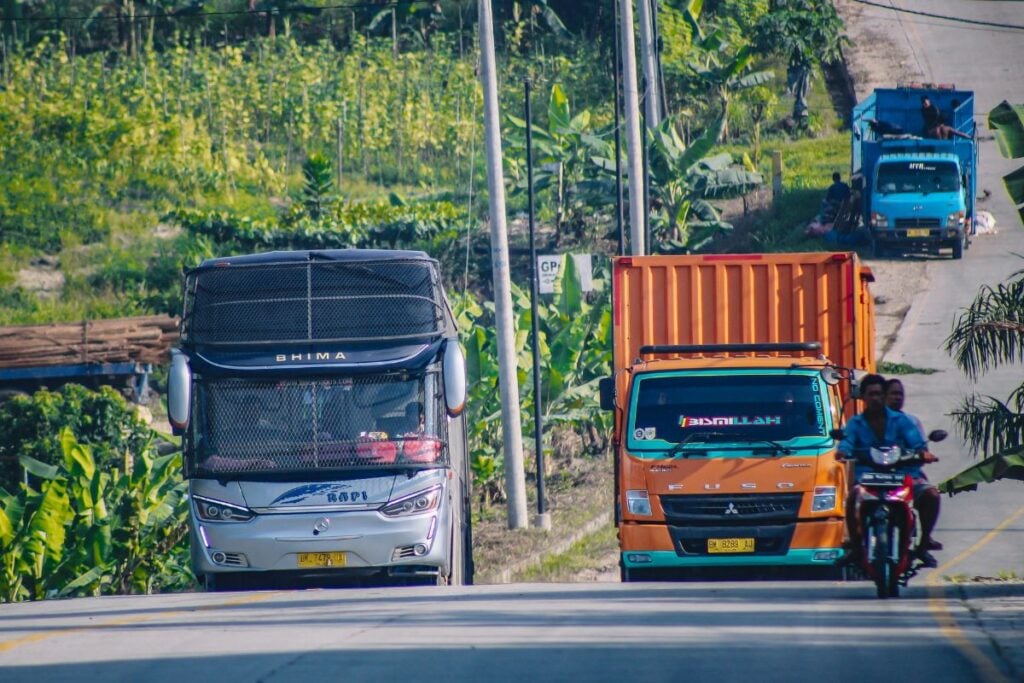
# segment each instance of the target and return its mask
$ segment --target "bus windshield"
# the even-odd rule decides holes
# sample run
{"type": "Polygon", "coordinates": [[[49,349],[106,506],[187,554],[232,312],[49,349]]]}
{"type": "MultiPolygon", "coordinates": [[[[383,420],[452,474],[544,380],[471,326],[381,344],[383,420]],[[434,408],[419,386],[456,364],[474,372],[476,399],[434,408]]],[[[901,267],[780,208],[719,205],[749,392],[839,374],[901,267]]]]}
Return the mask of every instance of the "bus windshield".
{"type": "Polygon", "coordinates": [[[659,374],[638,378],[628,422],[630,449],[662,449],[680,443],[687,447],[706,447],[706,442],[727,443],[750,443],[758,441],[782,442],[803,436],[822,437],[827,435],[822,383],[819,374],[728,374],[659,374]]]}
{"type": "Polygon", "coordinates": [[[191,470],[199,476],[221,476],[228,474],[303,472],[390,466],[419,467],[438,466],[444,455],[442,447],[444,424],[437,373],[430,372],[411,377],[405,374],[284,380],[218,379],[197,383],[191,470]]]}

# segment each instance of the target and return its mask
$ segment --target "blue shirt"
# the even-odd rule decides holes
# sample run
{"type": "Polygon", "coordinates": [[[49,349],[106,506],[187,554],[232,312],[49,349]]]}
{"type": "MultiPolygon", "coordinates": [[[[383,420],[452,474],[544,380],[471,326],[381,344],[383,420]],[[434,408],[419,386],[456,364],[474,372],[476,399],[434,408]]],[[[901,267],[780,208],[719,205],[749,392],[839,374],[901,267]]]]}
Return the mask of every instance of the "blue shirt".
{"type": "MultiPolygon", "coordinates": [[[[895,445],[906,450],[918,450],[926,447],[926,441],[914,422],[905,414],[886,407],[886,424],[883,438],[879,440],[863,414],[859,414],[850,419],[844,430],[845,436],[840,442],[838,450],[849,456],[853,456],[874,446],[895,445]]],[[[922,476],[920,461],[898,466],[896,471],[908,473],[916,479],[922,476]]],[[[872,467],[858,458],[855,468],[855,478],[859,479],[863,472],[871,471],[872,467]]]]}

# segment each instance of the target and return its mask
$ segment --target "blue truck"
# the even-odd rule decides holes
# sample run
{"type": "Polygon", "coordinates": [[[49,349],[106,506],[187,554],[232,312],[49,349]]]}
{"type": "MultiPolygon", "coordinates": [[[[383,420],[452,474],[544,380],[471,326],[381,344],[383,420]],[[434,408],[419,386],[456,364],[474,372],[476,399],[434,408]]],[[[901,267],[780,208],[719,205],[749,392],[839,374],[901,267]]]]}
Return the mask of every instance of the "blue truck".
{"type": "Polygon", "coordinates": [[[936,252],[949,248],[954,259],[961,259],[973,233],[978,155],[975,134],[973,93],[948,86],[929,85],[878,89],[854,107],[851,124],[852,134],[851,175],[855,202],[859,196],[862,224],[869,229],[874,256],[881,256],[889,252],[936,252]],[[938,126],[926,127],[923,97],[938,108],[938,126]]]}

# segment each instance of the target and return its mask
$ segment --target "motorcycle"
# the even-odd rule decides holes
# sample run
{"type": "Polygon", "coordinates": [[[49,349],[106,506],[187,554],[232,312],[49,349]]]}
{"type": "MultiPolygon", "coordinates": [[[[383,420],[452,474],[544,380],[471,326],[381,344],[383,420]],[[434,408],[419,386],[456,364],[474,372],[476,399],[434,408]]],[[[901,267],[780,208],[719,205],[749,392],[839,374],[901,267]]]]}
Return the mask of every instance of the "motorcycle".
{"type": "MultiPolygon", "coordinates": [[[[862,543],[859,568],[864,575],[875,583],[878,598],[899,597],[900,587],[906,587],[919,570],[929,565],[915,554],[917,531],[917,519],[914,505],[912,476],[895,470],[901,466],[923,462],[921,452],[903,450],[897,446],[871,447],[865,452],[855,453],[852,459],[870,465],[872,469],[860,475],[854,488],[854,513],[859,537],[862,543]]],[[[946,431],[936,430],[928,435],[928,441],[937,442],[946,438],[946,431]]]]}

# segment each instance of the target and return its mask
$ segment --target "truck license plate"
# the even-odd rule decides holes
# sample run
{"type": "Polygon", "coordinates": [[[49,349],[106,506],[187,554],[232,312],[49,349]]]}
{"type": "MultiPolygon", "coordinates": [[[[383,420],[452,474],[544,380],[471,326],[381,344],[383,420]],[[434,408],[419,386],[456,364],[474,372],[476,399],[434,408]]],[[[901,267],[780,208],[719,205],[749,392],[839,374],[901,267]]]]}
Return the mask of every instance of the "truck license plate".
{"type": "Polygon", "coordinates": [[[906,233],[908,238],[919,237],[926,237],[930,236],[930,229],[908,229],[906,233]]]}
{"type": "Polygon", "coordinates": [[[347,557],[345,552],[311,552],[307,553],[298,553],[298,568],[313,568],[342,567],[346,566],[347,557]]]}
{"type": "Polygon", "coordinates": [[[755,538],[723,538],[721,539],[708,539],[708,553],[745,553],[754,552],[755,538]]]}

